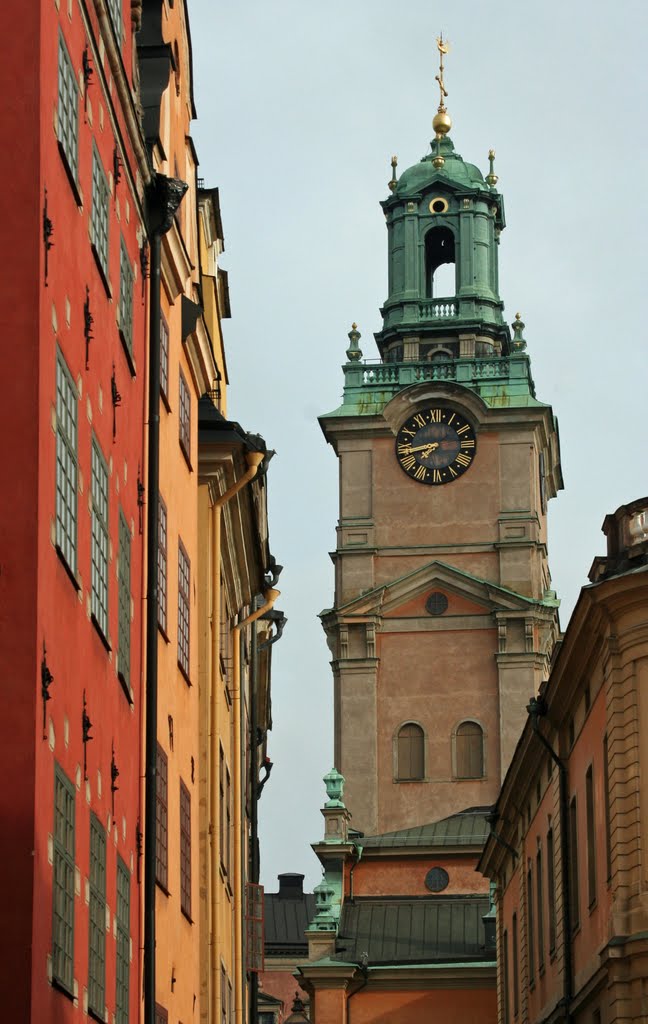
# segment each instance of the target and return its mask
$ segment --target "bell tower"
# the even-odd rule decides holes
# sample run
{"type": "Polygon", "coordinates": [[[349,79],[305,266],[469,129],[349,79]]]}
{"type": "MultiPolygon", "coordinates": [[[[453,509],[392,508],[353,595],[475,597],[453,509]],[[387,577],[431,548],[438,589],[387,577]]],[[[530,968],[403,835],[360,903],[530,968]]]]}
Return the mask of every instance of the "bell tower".
{"type": "Polygon", "coordinates": [[[375,337],[380,359],[364,359],[355,323],[349,335],[342,405],[319,421],[340,462],[340,494],[335,561],[335,605],[321,614],[333,658],[336,766],[343,774],[354,826],[369,834],[397,830],[494,802],[524,721],[526,704],[546,675],[559,626],[547,558],[546,505],[562,486],[557,425],[550,406],[537,400],[520,313],[509,330],[499,289],[498,248],[506,219],[491,150],[487,176],[456,153],[449,131],[443,60],[448,46],[439,38],[439,105],[429,154],[398,177],[396,157],[383,206],[388,231],[388,295],[381,312],[383,325],[375,337]]]}

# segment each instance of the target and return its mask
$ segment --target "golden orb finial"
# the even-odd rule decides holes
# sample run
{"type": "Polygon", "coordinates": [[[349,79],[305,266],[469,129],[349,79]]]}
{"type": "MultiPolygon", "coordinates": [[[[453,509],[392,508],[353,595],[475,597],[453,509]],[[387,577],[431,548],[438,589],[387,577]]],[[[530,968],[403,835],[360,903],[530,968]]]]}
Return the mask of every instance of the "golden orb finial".
{"type": "Polygon", "coordinates": [[[486,181],[493,189],[498,181],[498,176],[494,172],[494,167],[495,153],[494,149],[490,149],[488,155],[490,167],[489,173],[486,177],[486,181]]]}
{"type": "Polygon", "coordinates": [[[450,131],[452,124],[451,119],[447,112],[444,102],[448,95],[444,80],[444,56],[448,54],[450,50],[450,45],[448,41],[443,39],[442,33],[437,39],[437,46],[439,53],[439,72],[435,77],[440,89],[440,100],[437,112],[433,120],[432,124],[436,134],[436,138],[440,139],[450,131]]]}

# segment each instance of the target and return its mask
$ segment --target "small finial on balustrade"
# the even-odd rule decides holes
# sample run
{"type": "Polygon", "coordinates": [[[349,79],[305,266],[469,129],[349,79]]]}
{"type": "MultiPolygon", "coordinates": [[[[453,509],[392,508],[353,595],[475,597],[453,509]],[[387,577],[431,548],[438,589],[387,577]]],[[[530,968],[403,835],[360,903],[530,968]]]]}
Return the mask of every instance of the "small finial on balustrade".
{"type": "Polygon", "coordinates": [[[350,344],[346,351],[347,358],[349,362],[358,362],[362,357],[362,352],[358,346],[358,342],[361,336],[360,332],[357,329],[357,324],[354,322],[351,330],[348,334],[350,344]]]}
{"type": "Polygon", "coordinates": [[[494,188],[498,181],[498,176],[494,173],[494,169],[495,151],[491,148],[488,155],[490,167],[489,173],[486,177],[486,181],[492,189],[494,188]]]}
{"type": "Polygon", "coordinates": [[[394,192],[397,186],[396,170],[397,166],[397,158],[394,154],[391,159],[392,177],[388,183],[388,187],[392,193],[394,192]]]}
{"type": "Polygon", "coordinates": [[[527,344],[523,336],[523,332],[525,328],[525,323],[521,320],[521,315],[518,311],[515,315],[515,322],[512,324],[514,335],[512,346],[515,351],[525,351],[527,344]]]}

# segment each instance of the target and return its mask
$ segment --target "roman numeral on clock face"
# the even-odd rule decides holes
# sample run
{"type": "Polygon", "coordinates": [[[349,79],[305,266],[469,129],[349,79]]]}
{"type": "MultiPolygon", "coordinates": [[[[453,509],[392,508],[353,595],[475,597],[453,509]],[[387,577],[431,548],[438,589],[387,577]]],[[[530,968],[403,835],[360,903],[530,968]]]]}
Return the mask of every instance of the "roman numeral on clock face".
{"type": "Polygon", "coordinates": [[[448,485],[463,474],[471,466],[476,454],[477,444],[473,425],[461,414],[442,404],[431,407],[421,408],[410,414],[398,431],[395,444],[395,454],[401,468],[411,480],[427,485],[448,485]]]}
{"type": "Polygon", "coordinates": [[[463,452],[461,452],[456,456],[455,462],[459,465],[465,467],[469,466],[471,462],[471,457],[467,455],[463,452]]]}
{"type": "Polygon", "coordinates": [[[414,474],[415,479],[422,481],[425,480],[428,472],[424,466],[419,465],[416,470],[414,474]]]}
{"type": "Polygon", "coordinates": [[[416,463],[416,459],[415,456],[410,454],[401,460],[401,464],[405,470],[409,470],[413,468],[416,463]]]}

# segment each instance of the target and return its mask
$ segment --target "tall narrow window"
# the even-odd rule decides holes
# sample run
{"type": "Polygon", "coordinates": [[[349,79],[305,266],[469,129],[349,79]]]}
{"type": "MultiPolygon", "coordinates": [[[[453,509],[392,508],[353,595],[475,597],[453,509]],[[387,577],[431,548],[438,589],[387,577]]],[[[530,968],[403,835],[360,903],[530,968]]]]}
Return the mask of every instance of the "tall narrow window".
{"type": "Polygon", "coordinates": [[[118,42],[121,44],[122,36],[121,0],[107,0],[107,4],[110,17],[118,42]]]}
{"type": "Polygon", "coordinates": [[[588,905],[590,909],[595,902],[597,893],[596,862],[596,831],[594,797],[593,776],[593,769],[591,764],[586,773],[586,813],[587,847],[588,889],[588,905]]]}
{"type": "Polygon", "coordinates": [[[117,861],[117,884],[115,917],[116,933],[116,983],[115,1024],[128,1024],[129,1020],[130,964],[130,871],[119,855],[117,861]]]}
{"type": "Polygon", "coordinates": [[[77,390],[69,370],[59,350],[56,362],[56,543],[59,551],[74,576],[76,572],[77,526],[77,477],[78,473],[77,450],[77,390]]]}
{"type": "Polygon", "coordinates": [[[555,901],[556,897],[555,888],[554,844],[553,830],[549,829],[547,836],[547,880],[548,902],[549,951],[551,956],[555,950],[556,942],[556,918],[555,901]]]}
{"type": "Polygon", "coordinates": [[[178,578],[178,663],[187,680],[190,678],[190,562],[184,546],[179,541],[178,578]]]}
{"type": "Polygon", "coordinates": [[[165,404],[168,408],[169,383],[168,378],[169,354],[169,328],[166,320],[162,314],[160,317],[160,391],[165,404]]]}
{"type": "Polygon", "coordinates": [[[542,972],[544,965],[544,913],[543,890],[543,873],[542,850],[539,844],[536,859],[536,898],[537,920],[538,956],[539,971],[542,972]]]}
{"type": "Polygon", "coordinates": [[[530,862],[527,874],[527,935],[528,969],[529,982],[532,988],[535,983],[535,935],[533,875],[531,863],[530,862]]]}
{"type": "Polygon", "coordinates": [[[229,1024],[228,988],[228,978],[224,967],[221,967],[221,1024],[229,1024]]]}
{"type": "Polygon", "coordinates": [[[569,868],[570,896],[571,922],[572,930],[576,929],[580,923],[579,877],[578,864],[578,837],[577,814],[577,803],[575,795],[571,800],[569,808],[569,868]]]}
{"type": "Polygon", "coordinates": [[[157,748],[156,808],[156,880],[166,892],[168,888],[168,762],[167,755],[158,743],[157,748]]]}
{"type": "Polygon", "coordinates": [[[510,1024],[509,983],[510,985],[509,969],[508,932],[504,929],[503,936],[503,960],[502,983],[503,1022],[503,1024],[510,1024]]]}
{"type": "Polygon", "coordinates": [[[122,236],[120,248],[120,284],[119,307],[119,328],[122,339],[126,347],[132,370],[133,346],[133,302],[134,274],[126,245],[122,236]]]}
{"type": "Polygon", "coordinates": [[[399,729],[397,740],[397,779],[404,781],[420,780],[424,778],[424,733],[422,728],[414,723],[407,723],[399,729]]]}
{"type": "Polygon", "coordinates": [[[157,1003],[155,1005],[155,1024],[168,1024],[168,1011],[163,1007],[157,1003]]]}
{"type": "Polygon", "coordinates": [[[472,778],[482,778],[484,774],[484,752],[483,731],[477,722],[466,721],[459,725],[456,731],[456,777],[465,779],[472,778]]]}
{"type": "Polygon", "coordinates": [[[92,188],[92,200],[90,230],[91,241],[97,260],[102,271],[106,282],[108,278],[108,232],[109,210],[109,186],[96,147],[93,151],[92,188]]]}
{"type": "Polygon", "coordinates": [[[219,843],[221,866],[226,874],[228,870],[228,866],[226,856],[226,844],[227,840],[226,819],[225,784],[225,761],[223,749],[220,746],[219,771],[219,806],[220,810],[219,821],[219,843]]]}
{"type": "Polygon", "coordinates": [[[512,947],[513,969],[513,1004],[514,1016],[517,1017],[519,1010],[519,981],[518,958],[518,931],[517,914],[514,913],[512,919],[512,947]]]}
{"type": "Polygon", "coordinates": [[[54,793],[53,868],[53,918],[52,941],[52,971],[53,981],[67,992],[73,994],[74,949],[75,841],[75,793],[74,786],[57,764],[55,770],[54,793]]]}
{"type": "Polygon", "coordinates": [[[93,438],[91,464],[92,537],[91,542],[91,609],[93,617],[105,639],[108,635],[108,499],[108,467],[95,438],[93,438]]]}
{"type": "Polygon", "coordinates": [[[191,398],[188,385],[181,369],[179,375],[179,439],[182,450],[188,462],[190,463],[191,457],[191,398]]]}
{"type": "Polygon", "coordinates": [[[605,839],[606,841],[606,863],[607,881],[611,880],[611,827],[609,775],[609,762],[608,737],[606,733],[603,740],[603,764],[604,786],[605,839]]]}
{"type": "Polygon", "coordinates": [[[119,574],[118,597],[118,637],[119,675],[126,688],[129,696],[130,674],[130,635],[131,613],[130,580],[131,536],[129,527],[122,511],[120,509],[119,526],[119,559],[118,568],[119,574]]]}
{"type": "Polygon", "coordinates": [[[180,780],[180,878],[181,910],[185,916],[191,919],[191,796],[185,784],[180,780]]]}
{"type": "Polygon", "coordinates": [[[158,624],[166,635],[167,629],[167,508],[162,498],[158,495],[158,562],[157,566],[158,572],[158,624]]]}
{"type": "Polygon", "coordinates": [[[89,883],[89,955],[88,978],[88,1013],[96,1019],[103,1021],[105,1012],[105,959],[106,911],[106,834],[95,814],[90,815],[90,860],[89,883]]]}
{"type": "Polygon", "coordinates": [[[72,178],[76,183],[78,176],[78,105],[79,95],[76,74],[63,37],[59,34],[58,65],[58,108],[57,131],[59,145],[72,178]]]}

